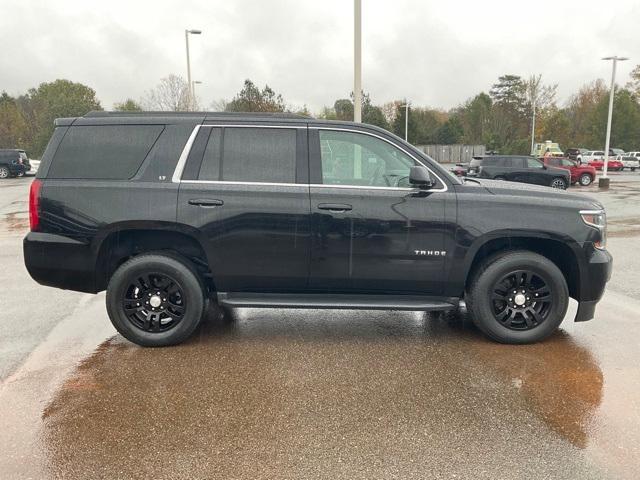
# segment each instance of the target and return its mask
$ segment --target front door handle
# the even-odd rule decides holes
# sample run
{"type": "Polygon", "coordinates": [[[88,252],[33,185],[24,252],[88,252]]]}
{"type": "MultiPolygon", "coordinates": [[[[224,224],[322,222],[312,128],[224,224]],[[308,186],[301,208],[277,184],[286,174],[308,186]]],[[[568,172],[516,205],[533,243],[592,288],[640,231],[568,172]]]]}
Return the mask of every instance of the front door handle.
{"type": "Polygon", "coordinates": [[[199,199],[191,199],[187,202],[191,205],[199,206],[207,208],[211,208],[220,206],[224,205],[224,201],[217,199],[201,198],[199,199]]]}
{"type": "Polygon", "coordinates": [[[352,205],[346,204],[321,203],[319,204],[318,205],[318,209],[323,210],[328,210],[335,213],[339,213],[349,211],[353,210],[352,209],[352,205]]]}

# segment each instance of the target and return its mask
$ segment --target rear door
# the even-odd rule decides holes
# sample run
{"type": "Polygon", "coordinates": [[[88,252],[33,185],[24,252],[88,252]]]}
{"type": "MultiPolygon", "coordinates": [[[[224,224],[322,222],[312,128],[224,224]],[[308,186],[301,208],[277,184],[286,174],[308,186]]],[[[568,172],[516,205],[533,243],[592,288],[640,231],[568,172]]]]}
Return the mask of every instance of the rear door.
{"type": "Polygon", "coordinates": [[[216,287],[219,292],[241,291],[288,292],[304,291],[307,287],[310,247],[307,130],[306,124],[281,125],[250,125],[204,125],[199,127],[182,171],[178,203],[178,221],[198,230],[204,244],[216,287]]]}

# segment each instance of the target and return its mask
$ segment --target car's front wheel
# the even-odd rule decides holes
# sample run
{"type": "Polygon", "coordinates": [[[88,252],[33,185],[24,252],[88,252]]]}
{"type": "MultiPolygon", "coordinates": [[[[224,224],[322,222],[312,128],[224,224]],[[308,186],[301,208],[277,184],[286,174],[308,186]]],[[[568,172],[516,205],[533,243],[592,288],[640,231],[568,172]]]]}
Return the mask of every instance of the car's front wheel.
{"type": "Polygon", "coordinates": [[[579,181],[580,185],[585,186],[589,186],[593,181],[593,179],[590,174],[586,173],[585,173],[580,176],[579,181]]]}
{"type": "Polygon", "coordinates": [[[560,189],[564,189],[563,190],[567,188],[567,181],[561,177],[557,177],[552,180],[552,181],[550,186],[554,188],[560,189]]]}
{"type": "Polygon", "coordinates": [[[115,328],[127,339],[139,345],[152,347],[174,345],[186,340],[195,330],[202,320],[205,304],[205,297],[203,285],[195,269],[188,260],[170,253],[154,253],[139,255],[126,262],[115,271],[108,284],[106,300],[108,314],[115,328]]]}
{"type": "Polygon", "coordinates": [[[5,179],[9,177],[10,175],[9,169],[8,168],[4,166],[0,166],[0,179],[5,179]]]}
{"type": "Polygon", "coordinates": [[[569,294],[567,285],[562,273],[556,265],[544,256],[528,251],[513,251],[491,257],[478,269],[465,297],[467,308],[476,326],[489,337],[501,343],[519,344],[537,342],[552,334],[561,323],[567,311],[569,294]]]}

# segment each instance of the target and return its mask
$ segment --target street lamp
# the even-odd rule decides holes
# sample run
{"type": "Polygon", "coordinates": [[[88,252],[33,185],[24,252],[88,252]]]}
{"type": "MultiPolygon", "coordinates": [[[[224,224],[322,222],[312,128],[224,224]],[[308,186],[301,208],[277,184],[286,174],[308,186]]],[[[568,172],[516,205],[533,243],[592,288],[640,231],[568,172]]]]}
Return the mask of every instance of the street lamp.
{"type": "Polygon", "coordinates": [[[408,123],[409,107],[410,103],[405,99],[405,100],[404,104],[401,104],[400,107],[404,107],[405,109],[405,141],[408,142],[408,123]]]}
{"type": "Polygon", "coordinates": [[[605,189],[609,189],[610,180],[607,175],[608,169],[608,163],[610,143],[610,136],[612,119],[613,103],[614,99],[615,79],[617,62],[628,60],[628,57],[608,56],[610,57],[605,57],[601,60],[612,60],[612,76],[609,100],[608,116],[607,125],[604,158],[603,174],[599,181],[599,187],[605,189]]]}
{"type": "Polygon", "coordinates": [[[186,29],[185,32],[186,49],[187,67],[188,96],[188,103],[187,108],[189,111],[192,107],[193,101],[193,87],[191,79],[190,59],[189,46],[189,35],[199,35],[203,32],[201,30],[191,29],[186,29]]]}
{"type": "Polygon", "coordinates": [[[193,96],[193,105],[195,108],[196,100],[196,96],[195,85],[199,85],[203,83],[202,81],[197,80],[193,80],[192,83],[191,91],[193,96]]]}
{"type": "Polygon", "coordinates": [[[361,123],[362,119],[362,108],[361,63],[361,0],[354,0],[354,122],[361,123]]]}

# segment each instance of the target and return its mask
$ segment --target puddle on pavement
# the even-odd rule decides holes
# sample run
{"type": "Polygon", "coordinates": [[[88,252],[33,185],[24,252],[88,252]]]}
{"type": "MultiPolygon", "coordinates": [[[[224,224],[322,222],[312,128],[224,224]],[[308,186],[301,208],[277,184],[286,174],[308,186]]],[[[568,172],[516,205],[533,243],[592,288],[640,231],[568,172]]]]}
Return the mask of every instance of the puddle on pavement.
{"type": "Polygon", "coordinates": [[[43,414],[50,471],[79,474],[99,464],[107,476],[121,472],[146,475],[186,458],[192,459],[189,472],[195,477],[215,467],[221,479],[245,471],[247,476],[276,476],[282,469],[294,476],[309,476],[295,468],[296,459],[314,455],[336,456],[338,449],[351,460],[384,452],[387,458],[409,463],[426,455],[432,463],[437,452],[449,460],[450,448],[460,453],[491,441],[487,456],[535,441],[537,455],[571,464],[576,451],[587,444],[590,421],[602,398],[603,375],[590,353],[561,331],[543,345],[507,346],[485,341],[464,316],[411,314],[327,313],[339,319],[322,320],[323,313],[259,313],[227,323],[219,319],[207,322],[190,342],[174,348],[141,349],[118,337],[103,344],[96,353],[82,363],[55,396],[43,414]],[[131,452],[157,452],[133,456],[131,452]]]}
{"type": "Polygon", "coordinates": [[[29,221],[28,212],[10,212],[0,217],[0,232],[5,232],[11,234],[26,234],[29,229],[29,221]]]}

